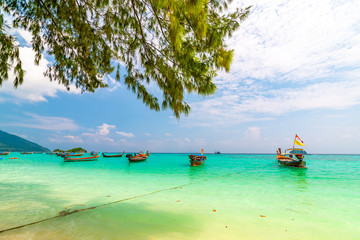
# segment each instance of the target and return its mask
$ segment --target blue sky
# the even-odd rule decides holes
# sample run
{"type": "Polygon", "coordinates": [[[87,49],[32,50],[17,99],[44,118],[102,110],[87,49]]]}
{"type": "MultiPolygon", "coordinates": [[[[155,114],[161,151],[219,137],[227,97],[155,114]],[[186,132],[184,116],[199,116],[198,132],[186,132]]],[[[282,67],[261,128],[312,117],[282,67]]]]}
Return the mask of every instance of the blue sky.
{"type": "MultiPolygon", "coordinates": [[[[107,89],[101,89],[93,93],[82,93],[74,88],[68,93],[63,87],[48,80],[43,74],[49,61],[45,55],[38,67],[33,65],[33,53],[30,47],[31,35],[21,30],[12,30],[12,34],[17,35],[21,46],[21,55],[26,72],[24,84],[16,90],[12,86],[12,75],[0,88],[0,130],[18,135],[52,149],[61,148],[83,147],[90,151],[95,150],[120,152],[124,150],[129,151],[150,150],[154,152],[197,152],[203,147],[206,153],[215,151],[239,153],[274,153],[277,147],[290,147],[296,132],[304,141],[309,153],[360,153],[358,146],[360,142],[360,14],[360,2],[323,0],[315,1],[235,1],[231,7],[253,5],[253,12],[228,42],[229,46],[236,50],[230,73],[220,72],[215,81],[218,90],[214,96],[202,97],[192,95],[185,97],[193,109],[189,116],[176,120],[170,111],[155,112],[148,109],[124,85],[113,80],[113,74],[105,79],[111,86],[107,89]]],[[[162,96],[154,84],[148,87],[156,94],[162,96]]]]}

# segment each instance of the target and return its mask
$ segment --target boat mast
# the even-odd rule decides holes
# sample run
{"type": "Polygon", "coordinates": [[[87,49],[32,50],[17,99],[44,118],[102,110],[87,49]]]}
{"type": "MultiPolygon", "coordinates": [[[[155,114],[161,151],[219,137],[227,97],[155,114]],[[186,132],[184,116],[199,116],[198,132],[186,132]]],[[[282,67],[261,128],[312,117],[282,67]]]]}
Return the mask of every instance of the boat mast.
{"type": "Polygon", "coordinates": [[[296,134],[294,138],[293,147],[293,153],[294,151],[294,147],[297,134],[296,134]]]}

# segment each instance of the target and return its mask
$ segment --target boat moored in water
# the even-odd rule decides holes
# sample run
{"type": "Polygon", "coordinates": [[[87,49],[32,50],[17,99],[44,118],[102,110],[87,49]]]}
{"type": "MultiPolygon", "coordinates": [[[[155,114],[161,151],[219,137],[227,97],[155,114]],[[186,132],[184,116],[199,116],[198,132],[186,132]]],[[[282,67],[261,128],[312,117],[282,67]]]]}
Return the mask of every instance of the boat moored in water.
{"type": "Polygon", "coordinates": [[[91,156],[96,156],[100,154],[99,152],[92,151],[91,154],[91,156]]]}
{"type": "Polygon", "coordinates": [[[190,166],[197,166],[202,165],[207,158],[207,157],[203,155],[203,149],[201,149],[201,156],[200,154],[190,155],[189,154],[190,162],[190,166]]]}
{"type": "Polygon", "coordinates": [[[68,153],[63,156],[65,157],[70,157],[79,156],[83,156],[84,153],[68,153]]]}
{"type": "Polygon", "coordinates": [[[92,161],[96,161],[100,156],[100,154],[97,155],[88,157],[73,158],[75,157],[66,157],[64,158],[64,162],[81,162],[92,161]]]}
{"type": "Polygon", "coordinates": [[[95,161],[100,157],[100,153],[97,155],[86,157],[70,157],[68,156],[64,158],[64,162],[73,162],[88,161],[95,161]]]}
{"type": "Polygon", "coordinates": [[[6,152],[0,152],[0,155],[9,155],[10,153],[10,151],[6,152]]]}
{"type": "Polygon", "coordinates": [[[131,154],[127,154],[126,157],[128,158],[129,162],[138,162],[145,161],[151,153],[152,152],[147,151],[145,154],[141,152],[138,154],[133,155],[131,154]]]}
{"type": "Polygon", "coordinates": [[[297,145],[304,146],[303,141],[299,138],[297,134],[296,134],[293,148],[286,149],[284,153],[282,153],[281,148],[278,148],[277,153],[276,159],[281,165],[295,167],[302,168],[306,168],[306,163],[304,160],[304,156],[308,154],[307,153],[304,149],[300,148],[295,148],[295,144],[297,145]]]}
{"type": "Polygon", "coordinates": [[[33,152],[22,152],[19,154],[33,154],[33,152]]]}
{"type": "Polygon", "coordinates": [[[122,157],[125,152],[124,150],[123,153],[119,154],[115,154],[111,155],[107,154],[107,155],[104,153],[102,153],[102,156],[105,157],[109,158],[114,157],[122,157]]]}

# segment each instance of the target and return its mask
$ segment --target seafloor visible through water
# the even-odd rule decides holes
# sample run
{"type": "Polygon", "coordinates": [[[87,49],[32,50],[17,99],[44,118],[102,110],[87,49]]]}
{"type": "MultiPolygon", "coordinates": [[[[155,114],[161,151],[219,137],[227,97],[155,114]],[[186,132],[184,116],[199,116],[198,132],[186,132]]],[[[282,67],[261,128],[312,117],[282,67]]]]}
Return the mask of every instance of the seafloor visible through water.
{"type": "Polygon", "coordinates": [[[306,156],[308,169],[301,169],[277,166],[274,155],[265,155],[209,154],[204,165],[190,168],[187,154],[152,154],[145,162],[129,163],[126,158],[101,158],[97,161],[87,162],[63,163],[62,158],[45,154],[23,155],[12,153],[0,160],[0,230],[6,229],[55,216],[62,210],[82,209],[178,186],[182,187],[161,191],[148,195],[49,220],[22,228],[0,233],[0,239],[57,239],[61,240],[138,239],[209,239],[280,240],[284,239],[297,240],[360,240],[360,155],[314,155],[306,156]]]}

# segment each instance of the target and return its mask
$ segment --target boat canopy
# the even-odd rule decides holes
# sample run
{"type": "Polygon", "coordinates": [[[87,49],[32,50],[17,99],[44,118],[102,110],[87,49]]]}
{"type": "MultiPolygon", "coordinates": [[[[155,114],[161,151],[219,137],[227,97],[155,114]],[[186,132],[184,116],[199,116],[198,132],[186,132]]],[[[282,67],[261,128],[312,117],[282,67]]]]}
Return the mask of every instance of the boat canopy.
{"type": "Polygon", "coordinates": [[[307,155],[307,152],[305,150],[297,148],[293,148],[289,149],[286,149],[286,151],[289,151],[288,154],[296,154],[307,155]]]}

